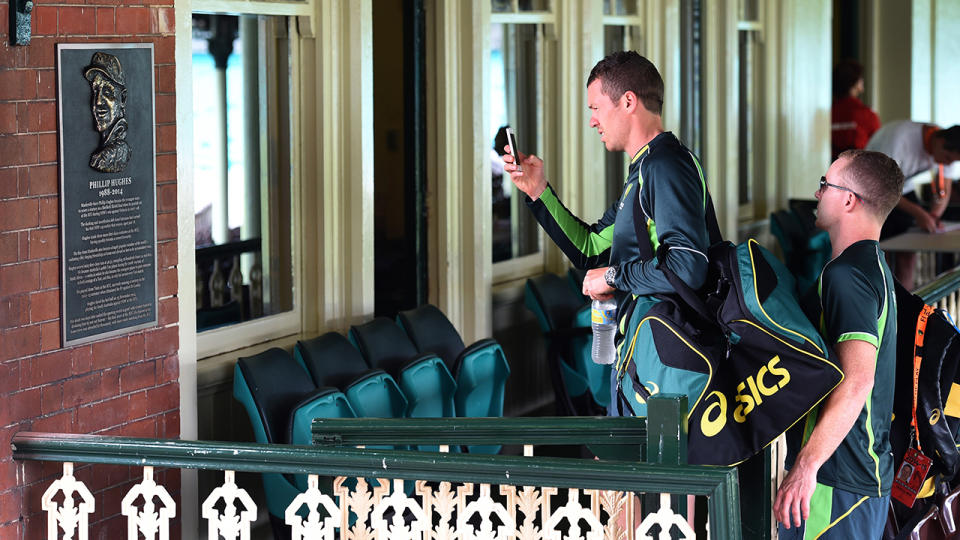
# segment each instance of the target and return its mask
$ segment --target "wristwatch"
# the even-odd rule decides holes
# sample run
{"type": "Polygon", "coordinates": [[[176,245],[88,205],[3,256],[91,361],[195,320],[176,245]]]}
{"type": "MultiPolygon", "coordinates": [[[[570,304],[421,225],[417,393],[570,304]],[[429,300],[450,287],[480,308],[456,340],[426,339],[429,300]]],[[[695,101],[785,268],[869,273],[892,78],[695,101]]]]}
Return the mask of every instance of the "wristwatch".
{"type": "Polygon", "coordinates": [[[611,266],[607,268],[604,274],[604,279],[607,285],[613,288],[616,288],[615,284],[615,280],[617,272],[617,267],[611,266]]]}

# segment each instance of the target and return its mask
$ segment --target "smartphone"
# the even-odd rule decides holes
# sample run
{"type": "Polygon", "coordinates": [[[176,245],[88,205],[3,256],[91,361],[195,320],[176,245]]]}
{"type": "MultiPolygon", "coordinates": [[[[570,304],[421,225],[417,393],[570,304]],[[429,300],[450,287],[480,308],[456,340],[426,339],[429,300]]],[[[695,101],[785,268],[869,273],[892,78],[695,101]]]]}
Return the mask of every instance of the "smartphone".
{"type": "Polygon", "coordinates": [[[517,165],[517,170],[522,172],[522,169],[520,165],[519,155],[517,147],[516,139],[515,135],[510,127],[506,127],[506,131],[507,143],[510,147],[510,152],[515,164],[517,165]]]}

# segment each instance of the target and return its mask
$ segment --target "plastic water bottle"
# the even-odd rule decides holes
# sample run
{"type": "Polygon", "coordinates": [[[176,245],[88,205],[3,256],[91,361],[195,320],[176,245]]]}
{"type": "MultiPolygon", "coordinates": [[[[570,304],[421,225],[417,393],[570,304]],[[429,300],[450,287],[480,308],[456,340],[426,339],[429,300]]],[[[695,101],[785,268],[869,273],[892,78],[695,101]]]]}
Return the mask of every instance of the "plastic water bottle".
{"type": "Polygon", "coordinates": [[[617,304],[613,298],[606,300],[593,300],[591,313],[593,337],[592,354],[593,361],[598,364],[613,364],[615,357],[615,348],[614,344],[616,329],[616,316],[617,304]]]}

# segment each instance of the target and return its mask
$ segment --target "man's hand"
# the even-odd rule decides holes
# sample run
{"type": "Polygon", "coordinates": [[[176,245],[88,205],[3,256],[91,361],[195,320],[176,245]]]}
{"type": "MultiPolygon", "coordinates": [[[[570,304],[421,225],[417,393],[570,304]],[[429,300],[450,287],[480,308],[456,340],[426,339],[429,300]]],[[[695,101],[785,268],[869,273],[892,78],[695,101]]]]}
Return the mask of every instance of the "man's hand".
{"type": "Polygon", "coordinates": [[[921,211],[915,218],[916,221],[919,227],[929,233],[934,233],[941,232],[943,227],[939,219],[934,215],[925,211],[921,211]]]}
{"type": "Polygon", "coordinates": [[[583,294],[594,300],[605,300],[613,297],[614,289],[607,284],[604,277],[607,267],[588,270],[584,279],[582,289],[583,294]]]}
{"type": "Polygon", "coordinates": [[[790,470],[778,489],[773,508],[773,513],[776,519],[788,529],[795,523],[798,527],[809,517],[810,509],[810,501],[816,486],[817,468],[806,466],[798,461],[790,470]]]}
{"type": "Polygon", "coordinates": [[[517,152],[520,162],[519,170],[514,162],[510,146],[505,144],[504,149],[505,153],[502,157],[504,164],[504,171],[510,175],[511,179],[518,189],[535,201],[540,196],[547,186],[547,182],[543,175],[543,161],[534,155],[527,155],[517,152]]]}
{"type": "Polygon", "coordinates": [[[809,438],[798,454],[794,465],[780,486],[773,506],[774,516],[788,529],[794,522],[798,526],[810,516],[810,500],[816,487],[817,472],[822,465],[833,453],[849,432],[863,408],[874,384],[874,359],[877,353],[877,347],[866,341],[854,339],[836,343],[834,349],[845,377],[827,397],[820,410],[816,424],[809,438]]]}
{"type": "Polygon", "coordinates": [[[943,194],[938,193],[933,184],[931,185],[933,193],[933,200],[930,212],[933,216],[939,219],[942,217],[951,199],[953,179],[944,178],[943,194]]]}
{"type": "Polygon", "coordinates": [[[914,219],[919,228],[929,233],[941,232],[942,228],[938,215],[933,212],[929,212],[921,206],[902,197],[897,207],[909,213],[914,219]]]}

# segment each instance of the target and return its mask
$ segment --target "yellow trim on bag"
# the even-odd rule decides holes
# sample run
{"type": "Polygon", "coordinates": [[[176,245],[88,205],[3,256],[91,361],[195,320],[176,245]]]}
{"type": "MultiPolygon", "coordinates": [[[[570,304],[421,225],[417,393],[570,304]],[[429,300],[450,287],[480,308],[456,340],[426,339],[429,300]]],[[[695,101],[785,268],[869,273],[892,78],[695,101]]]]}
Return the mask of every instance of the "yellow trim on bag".
{"type": "Polygon", "coordinates": [[[760,310],[767,319],[777,327],[784,331],[795,335],[799,337],[804,341],[808,342],[822,354],[825,352],[811,340],[805,336],[795,331],[785,328],[771,318],[764,309],[758,295],[757,276],[753,250],[753,244],[760,245],[755,239],[751,238],[747,240],[748,250],[750,256],[752,273],[753,277],[754,293],[760,310]]]}
{"type": "Polygon", "coordinates": [[[960,417],[960,386],[956,383],[951,383],[951,387],[949,391],[946,403],[943,410],[943,413],[948,416],[955,417],[960,417]]]}
{"type": "MultiPolygon", "coordinates": [[[[635,344],[640,330],[647,320],[652,319],[657,320],[672,332],[691,349],[704,359],[709,371],[708,380],[696,402],[688,410],[688,414],[686,420],[689,424],[689,417],[700,402],[713,377],[712,367],[701,352],[693,346],[666,322],[658,317],[651,316],[643,318],[638,325],[627,351],[627,355],[623,357],[616,368],[619,375],[617,380],[621,380],[626,374],[626,367],[632,359],[635,348],[635,344]]],[[[801,415],[786,428],[762,446],[761,451],[773,443],[784,433],[788,431],[801,420],[805,419],[810,412],[815,408],[837,387],[844,377],[842,370],[826,358],[804,351],[785,341],[781,337],[746,319],[740,319],[733,322],[744,322],[757,328],[789,347],[805,354],[816,360],[821,360],[828,364],[840,373],[840,380],[818,400],[810,406],[806,412],[801,415]]],[[[747,460],[745,459],[729,465],[735,466],[747,460]]]]}
{"type": "Polygon", "coordinates": [[[642,319],[638,324],[637,329],[631,342],[630,348],[628,350],[628,355],[623,365],[622,375],[626,375],[626,369],[632,359],[635,345],[637,337],[642,326],[650,320],[654,320],[659,322],[673,333],[689,348],[702,358],[708,369],[708,380],[696,401],[688,410],[687,420],[689,419],[689,415],[695,409],[702,399],[707,388],[712,380],[713,376],[712,366],[702,353],[682,336],[666,321],[658,317],[653,316],[649,316],[642,319]]]}
{"type": "Polygon", "coordinates": [[[818,356],[810,352],[801,349],[784,340],[780,337],[761,326],[747,319],[733,320],[733,322],[745,323],[755,327],[788,347],[796,351],[807,355],[815,359],[824,361],[825,362],[842,374],[842,370],[835,364],[829,360],[824,356],[818,356]]]}

